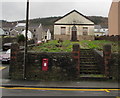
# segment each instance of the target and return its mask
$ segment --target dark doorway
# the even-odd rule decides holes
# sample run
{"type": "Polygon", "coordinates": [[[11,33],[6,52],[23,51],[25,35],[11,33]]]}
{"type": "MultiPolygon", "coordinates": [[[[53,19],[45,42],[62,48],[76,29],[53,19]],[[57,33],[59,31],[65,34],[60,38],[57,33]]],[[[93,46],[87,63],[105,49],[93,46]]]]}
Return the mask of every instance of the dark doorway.
{"type": "Polygon", "coordinates": [[[77,29],[75,25],[72,27],[72,28],[71,41],[77,41],[77,29]]]}

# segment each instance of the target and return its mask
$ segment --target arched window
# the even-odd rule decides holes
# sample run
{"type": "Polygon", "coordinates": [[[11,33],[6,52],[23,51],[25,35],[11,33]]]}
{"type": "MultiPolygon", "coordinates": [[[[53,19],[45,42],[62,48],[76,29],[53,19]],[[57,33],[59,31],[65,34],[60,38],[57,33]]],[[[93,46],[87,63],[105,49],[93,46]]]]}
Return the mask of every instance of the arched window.
{"type": "Polygon", "coordinates": [[[75,25],[72,27],[72,31],[77,31],[77,27],[75,25]]]}

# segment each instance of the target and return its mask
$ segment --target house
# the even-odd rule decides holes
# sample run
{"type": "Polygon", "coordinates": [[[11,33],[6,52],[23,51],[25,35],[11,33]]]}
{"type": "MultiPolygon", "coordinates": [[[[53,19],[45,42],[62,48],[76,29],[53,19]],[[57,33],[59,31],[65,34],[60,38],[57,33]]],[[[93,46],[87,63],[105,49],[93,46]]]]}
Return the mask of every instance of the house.
{"type": "Polygon", "coordinates": [[[42,24],[40,24],[36,30],[35,33],[35,37],[34,38],[36,43],[43,41],[46,39],[47,39],[47,31],[46,33],[42,26],[42,24]]]}
{"type": "Polygon", "coordinates": [[[25,30],[26,24],[27,23],[19,23],[13,28],[18,31],[22,31],[25,30]]]}
{"type": "Polygon", "coordinates": [[[2,29],[4,28],[0,28],[0,36],[4,36],[2,35],[7,36],[9,36],[10,32],[7,30],[2,29]]]}
{"type": "Polygon", "coordinates": [[[97,36],[101,36],[108,35],[108,28],[103,28],[99,25],[95,25],[94,31],[94,35],[97,36]]]}
{"type": "MultiPolygon", "coordinates": [[[[29,29],[27,32],[27,36],[28,40],[29,40],[33,39],[33,35],[31,31],[29,29]]],[[[26,30],[23,31],[19,34],[23,34],[25,38],[26,30]]]]}
{"type": "Polygon", "coordinates": [[[19,36],[19,32],[17,30],[13,29],[10,31],[10,36],[17,37],[18,34],[19,36]]]}
{"type": "Polygon", "coordinates": [[[1,28],[0,29],[0,36],[5,35],[5,31],[1,28]]]}
{"type": "Polygon", "coordinates": [[[54,27],[54,37],[57,41],[59,39],[66,40],[70,40],[74,41],[81,40],[94,40],[94,22],[93,22],[87,17],[75,10],[72,11],[65,15],[61,18],[56,21],[55,20],[54,27]]]}
{"type": "Polygon", "coordinates": [[[110,37],[112,35],[120,35],[120,0],[113,0],[112,4],[111,5],[111,6],[108,17],[108,23],[109,33],[110,37]]]}

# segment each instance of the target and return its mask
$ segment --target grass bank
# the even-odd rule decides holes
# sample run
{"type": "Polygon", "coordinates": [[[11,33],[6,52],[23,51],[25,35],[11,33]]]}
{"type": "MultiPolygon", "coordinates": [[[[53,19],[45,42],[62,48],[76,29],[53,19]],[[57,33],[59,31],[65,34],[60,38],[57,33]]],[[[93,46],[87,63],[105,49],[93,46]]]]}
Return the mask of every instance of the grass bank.
{"type": "Polygon", "coordinates": [[[72,42],[68,40],[66,40],[62,42],[59,42],[58,44],[58,40],[53,40],[51,41],[50,41],[46,43],[42,43],[37,46],[33,47],[32,50],[34,51],[49,52],[71,52],[72,50],[72,45],[75,43],[81,44],[80,45],[81,49],[97,49],[101,51],[103,50],[103,46],[106,44],[111,44],[112,48],[112,52],[118,52],[118,42],[107,41],[103,40],[99,40],[89,41],[87,40],[76,42],[72,42]]]}

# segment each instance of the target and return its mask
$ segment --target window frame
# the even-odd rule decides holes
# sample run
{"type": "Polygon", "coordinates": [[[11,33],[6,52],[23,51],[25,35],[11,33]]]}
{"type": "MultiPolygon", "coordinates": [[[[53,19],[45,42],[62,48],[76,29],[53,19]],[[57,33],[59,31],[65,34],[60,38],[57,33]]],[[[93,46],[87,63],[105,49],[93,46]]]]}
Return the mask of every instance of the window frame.
{"type": "Polygon", "coordinates": [[[65,35],[66,33],[66,27],[61,27],[61,32],[60,30],[61,34],[61,35],[65,35]],[[63,31],[64,31],[64,32],[63,33],[63,31]]]}
{"type": "Polygon", "coordinates": [[[84,36],[88,35],[88,27],[83,27],[83,34],[84,36]]]}

